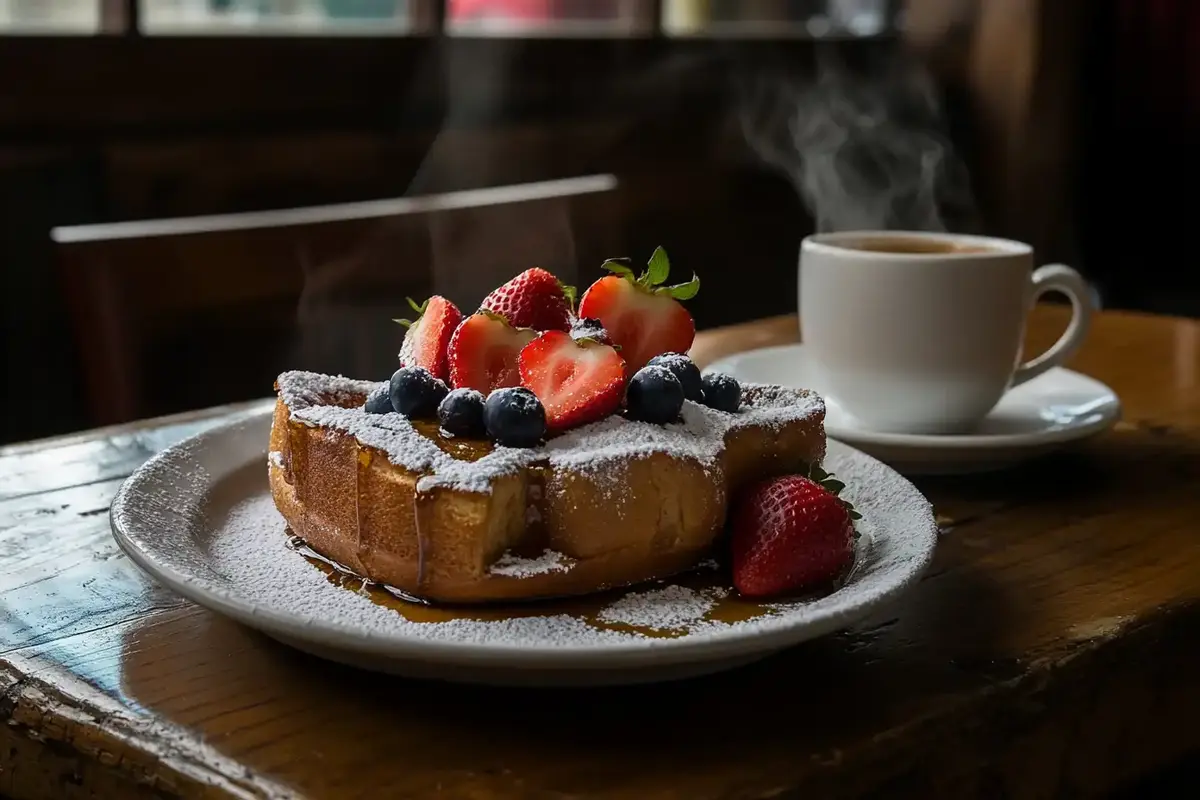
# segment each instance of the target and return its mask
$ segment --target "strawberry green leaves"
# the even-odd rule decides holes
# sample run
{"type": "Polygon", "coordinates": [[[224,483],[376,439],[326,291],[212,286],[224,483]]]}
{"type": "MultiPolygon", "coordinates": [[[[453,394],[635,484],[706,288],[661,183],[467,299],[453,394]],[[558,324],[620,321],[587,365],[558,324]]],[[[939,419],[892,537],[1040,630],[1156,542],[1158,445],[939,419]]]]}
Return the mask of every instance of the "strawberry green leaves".
{"type": "Polygon", "coordinates": [[[664,249],[660,245],[653,252],[648,262],[647,269],[641,279],[646,285],[655,286],[663,284],[669,276],[670,268],[670,261],[664,249]]]}
{"type": "Polygon", "coordinates": [[[416,320],[400,319],[394,319],[392,320],[406,328],[411,327],[424,313],[428,306],[429,302],[428,298],[420,304],[416,303],[410,296],[405,299],[416,314],[416,320]]]}
{"type": "Polygon", "coordinates": [[[628,259],[609,259],[602,264],[602,268],[630,281],[643,290],[653,294],[663,294],[678,300],[688,300],[694,298],[698,293],[700,286],[699,278],[694,274],[690,280],[684,283],[672,285],[663,285],[670,275],[670,260],[665,250],[660,246],[655,249],[647,264],[647,269],[639,276],[635,276],[635,272],[627,263],[628,259]]]}
{"type": "Polygon", "coordinates": [[[656,288],[655,292],[659,294],[665,294],[677,300],[689,300],[695,297],[698,293],[700,286],[700,282],[698,277],[693,275],[692,279],[685,283],[656,288]]]}
{"type": "Polygon", "coordinates": [[[840,492],[845,488],[845,484],[816,464],[809,467],[807,477],[837,497],[846,509],[850,519],[856,521],[862,518],[860,513],[856,511],[851,503],[840,496],[840,492]]]}
{"type": "Polygon", "coordinates": [[[600,266],[606,270],[621,277],[624,277],[632,281],[636,281],[635,273],[625,262],[630,259],[625,258],[608,259],[600,266]]]}
{"type": "Polygon", "coordinates": [[[565,284],[560,281],[559,286],[568,304],[570,310],[574,313],[578,297],[578,293],[576,287],[565,284]]]}

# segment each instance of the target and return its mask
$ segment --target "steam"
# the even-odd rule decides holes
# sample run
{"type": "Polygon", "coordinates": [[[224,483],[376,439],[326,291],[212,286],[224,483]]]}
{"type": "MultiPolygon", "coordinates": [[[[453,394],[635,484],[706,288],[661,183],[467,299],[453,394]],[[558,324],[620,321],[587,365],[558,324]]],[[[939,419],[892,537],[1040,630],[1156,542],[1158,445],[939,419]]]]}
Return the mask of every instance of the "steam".
{"type": "Polygon", "coordinates": [[[974,214],[967,170],[950,145],[937,96],[929,76],[917,66],[901,59],[890,59],[857,74],[827,51],[819,51],[815,75],[808,80],[758,81],[751,89],[739,116],[743,133],[753,152],[790,179],[812,216],[819,232],[862,229],[948,230],[948,218],[959,228],[957,218],[974,214]]]}

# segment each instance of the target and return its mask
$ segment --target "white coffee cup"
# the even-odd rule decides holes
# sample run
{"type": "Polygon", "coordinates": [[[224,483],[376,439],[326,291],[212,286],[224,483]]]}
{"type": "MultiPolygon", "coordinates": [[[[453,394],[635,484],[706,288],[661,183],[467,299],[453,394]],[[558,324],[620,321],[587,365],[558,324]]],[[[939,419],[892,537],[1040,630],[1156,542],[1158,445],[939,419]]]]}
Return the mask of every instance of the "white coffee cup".
{"type": "Polygon", "coordinates": [[[1093,309],[1090,290],[1079,272],[1058,263],[1034,269],[1031,246],[1015,241],[966,235],[886,231],[859,231],[811,235],[803,241],[800,258],[799,295],[801,339],[815,371],[816,387],[867,428],[875,431],[932,434],[967,433],[991,411],[1007,390],[1065,362],[1086,337],[1093,309]],[[1074,309],[1068,329],[1049,350],[1028,362],[1021,362],[1026,318],[1040,295],[1059,291],[1068,297],[1074,309]]]}

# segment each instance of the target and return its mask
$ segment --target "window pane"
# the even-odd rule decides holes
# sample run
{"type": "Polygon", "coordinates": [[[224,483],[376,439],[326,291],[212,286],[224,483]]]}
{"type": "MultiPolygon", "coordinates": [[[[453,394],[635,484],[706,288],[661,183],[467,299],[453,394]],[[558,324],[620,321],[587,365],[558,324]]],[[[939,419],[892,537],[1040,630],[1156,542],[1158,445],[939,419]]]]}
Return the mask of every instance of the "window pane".
{"type": "Polygon", "coordinates": [[[274,34],[325,35],[391,35],[408,33],[411,29],[410,7],[414,0],[139,0],[141,30],[147,34],[228,35],[235,34],[265,35],[274,34]]]}
{"type": "Polygon", "coordinates": [[[463,36],[625,36],[651,34],[654,26],[653,3],[642,0],[446,0],[446,30],[448,34],[463,36]]]}
{"type": "Polygon", "coordinates": [[[20,34],[94,34],[100,31],[100,0],[0,0],[0,35],[20,34]]]}
{"type": "Polygon", "coordinates": [[[740,36],[825,38],[830,37],[870,37],[894,31],[896,0],[663,0],[663,26],[665,34],[673,36],[740,36]]]}

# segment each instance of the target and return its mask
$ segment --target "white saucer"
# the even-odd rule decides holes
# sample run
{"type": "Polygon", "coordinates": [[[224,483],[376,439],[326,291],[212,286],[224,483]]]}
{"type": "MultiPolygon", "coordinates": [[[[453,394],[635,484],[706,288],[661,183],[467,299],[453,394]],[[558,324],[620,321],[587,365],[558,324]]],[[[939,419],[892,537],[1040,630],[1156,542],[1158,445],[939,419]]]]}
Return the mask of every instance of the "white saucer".
{"type": "MultiPolygon", "coordinates": [[[[1007,393],[974,433],[967,435],[927,435],[873,432],[837,406],[836,400],[826,396],[827,412],[825,425],[828,436],[855,446],[907,475],[979,472],[1008,467],[1061,446],[1111,428],[1121,416],[1120,401],[1112,389],[1098,381],[1068,369],[1055,368],[1007,393]]],[[[824,394],[815,381],[803,345],[793,344],[742,352],[710,364],[704,372],[725,372],[741,381],[771,383],[811,389],[824,394]]]]}
{"type": "Polygon", "coordinates": [[[691,588],[669,581],[639,587],[598,603],[599,610],[586,613],[564,609],[537,615],[435,622],[409,621],[397,609],[377,604],[367,593],[336,585],[288,544],[285,523],[273,506],[267,480],[267,448],[271,411],[181,441],[150,460],[125,482],[113,504],[111,515],[115,539],[132,560],[176,593],[297,648],[328,659],[407,676],[489,684],[588,685],[648,682],[686,677],[728,669],[856,623],[912,584],[930,561],[938,534],[931,506],[913,485],[877,460],[832,441],[825,464],[847,484],[846,493],[862,514],[856,564],[842,587],[820,598],[782,602],[755,618],[708,618],[725,587],[691,588]]]}

